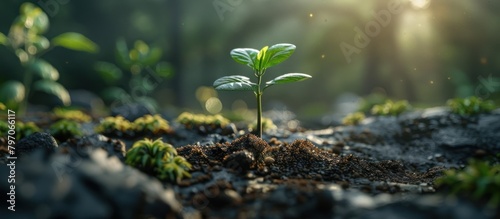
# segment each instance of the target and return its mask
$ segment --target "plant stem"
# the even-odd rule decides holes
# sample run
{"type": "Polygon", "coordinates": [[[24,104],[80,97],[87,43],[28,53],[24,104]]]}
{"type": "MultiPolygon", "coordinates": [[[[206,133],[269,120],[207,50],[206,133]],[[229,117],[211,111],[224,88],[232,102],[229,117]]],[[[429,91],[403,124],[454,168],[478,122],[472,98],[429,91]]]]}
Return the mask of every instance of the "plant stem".
{"type": "Polygon", "coordinates": [[[256,93],[257,105],[257,133],[259,138],[262,138],[262,93],[261,88],[262,74],[257,74],[258,80],[258,89],[256,93]]]}

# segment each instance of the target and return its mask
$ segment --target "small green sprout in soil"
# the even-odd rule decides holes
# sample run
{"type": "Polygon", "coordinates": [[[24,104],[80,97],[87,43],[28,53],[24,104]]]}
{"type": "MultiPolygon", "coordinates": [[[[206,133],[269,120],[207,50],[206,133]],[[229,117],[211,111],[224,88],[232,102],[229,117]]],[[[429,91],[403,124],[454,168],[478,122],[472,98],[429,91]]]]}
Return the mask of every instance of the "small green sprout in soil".
{"type": "Polygon", "coordinates": [[[347,125],[356,125],[358,124],[365,119],[365,114],[362,112],[353,112],[355,113],[351,113],[345,116],[342,121],[342,124],[347,125]]]}
{"type": "Polygon", "coordinates": [[[253,69],[254,75],[257,79],[257,83],[251,82],[249,77],[238,75],[227,76],[217,79],[213,84],[214,88],[218,90],[229,91],[253,91],[256,97],[257,103],[257,133],[260,138],[262,135],[262,95],[265,89],[273,85],[279,84],[283,84],[300,81],[311,78],[311,76],[303,73],[288,73],[277,77],[272,80],[267,82],[263,86],[262,79],[267,69],[284,61],[290,57],[296,49],[296,45],[283,43],[281,44],[277,44],[270,47],[266,46],[259,51],[259,50],[248,48],[239,48],[233,49],[230,53],[231,57],[237,62],[248,66],[253,69]]]}
{"type": "Polygon", "coordinates": [[[121,116],[111,117],[112,116],[108,117],[107,117],[100,121],[100,124],[95,127],[95,131],[98,133],[108,135],[115,135],[119,136],[130,131],[132,128],[132,123],[121,116]]]}
{"type": "MultiPolygon", "coordinates": [[[[271,119],[264,117],[262,119],[262,129],[263,131],[277,129],[277,127],[271,119]]],[[[257,130],[257,123],[255,122],[251,124],[250,124],[248,128],[249,128],[250,132],[251,131],[257,130]]]]}
{"type": "Polygon", "coordinates": [[[63,119],[72,120],[80,122],[89,122],[92,120],[90,116],[79,110],[72,109],[56,108],[53,111],[54,115],[59,119],[63,119]]]}
{"type": "Polygon", "coordinates": [[[446,171],[444,176],[443,176],[435,181],[438,186],[448,188],[452,195],[463,195],[468,196],[476,200],[482,200],[486,202],[491,206],[500,206],[500,164],[493,165],[486,161],[470,160],[465,169],[461,170],[450,170],[446,171]]]}
{"type": "Polygon", "coordinates": [[[188,171],[191,169],[191,164],[182,157],[177,155],[176,149],[171,145],[164,142],[160,139],[153,141],[149,139],[144,139],[134,143],[131,149],[127,152],[125,162],[129,165],[137,168],[144,172],[157,177],[162,180],[176,181],[178,182],[183,178],[187,178],[191,177],[188,171]]]}
{"type": "Polygon", "coordinates": [[[133,130],[134,130],[136,134],[141,134],[139,133],[157,135],[167,133],[170,129],[169,125],[167,120],[163,119],[160,115],[157,114],[153,116],[151,115],[146,115],[142,117],[136,119],[132,124],[133,130]]]}
{"type": "Polygon", "coordinates": [[[464,115],[472,115],[491,112],[495,107],[493,101],[485,101],[478,97],[472,96],[473,97],[465,98],[459,98],[451,99],[447,101],[447,105],[450,107],[452,112],[457,114],[464,115]]]}
{"type": "Polygon", "coordinates": [[[98,46],[93,42],[81,34],[73,32],[69,32],[61,34],[50,40],[46,38],[43,34],[47,32],[49,28],[49,18],[45,12],[39,7],[32,3],[23,3],[20,8],[20,14],[14,21],[11,26],[8,34],[0,33],[0,44],[8,48],[19,60],[21,65],[24,70],[22,82],[11,80],[3,83],[0,89],[0,101],[5,101],[4,103],[11,109],[15,110],[19,109],[21,114],[26,110],[28,99],[31,89],[57,97],[64,105],[69,105],[71,101],[68,91],[61,84],[56,81],[59,79],[59,72],[55,67],[40,57],[57,46],[77,51],[92,52],[97,52],[98,46]]]}
{"type": "Polygon", "coordinates": [[[77,136],[82,136],[83,134],[81,130],[81,125],[76,121],[62,119],[64,120],[60,120],[53,124],[49,127],[50,133],[55,138],[61,141],[64,141],[70,138],[79,137],[77,136]]]}
{"type": "Polygon", "coordinates": [[[193,129],[201,127],[209,128],[211,130],[219,128],[223,128],[230,124],[230,122],[231,121],[219,114],[213,115],[195,114],[187,112],[183,112],[177,117],[176,121],[183,125],[188,129],[193,129]]]}
{"type": "Polygon", "coordinates": [[[387,100],[384,104],[376,105],[371,109],[371,113],[374,115],[389,116],[397,116],[406,111],[410,109],[410,104],[405,100],[397,101],[387,100]]]}

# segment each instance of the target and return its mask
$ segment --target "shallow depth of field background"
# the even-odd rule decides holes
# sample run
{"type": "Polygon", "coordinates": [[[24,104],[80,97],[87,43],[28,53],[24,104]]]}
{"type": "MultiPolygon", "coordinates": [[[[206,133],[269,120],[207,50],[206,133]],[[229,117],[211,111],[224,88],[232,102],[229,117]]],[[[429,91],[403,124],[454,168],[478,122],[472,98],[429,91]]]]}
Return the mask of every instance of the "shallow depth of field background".
{"type": "MultiPolygon", "coordinates": [[[[115,41],[123,37],[130,46],[137,40],[142,40],[151,45],[157,45],[163,49],[163,60],[170,63],[174,72],[173,77],[160,82],[153,95],[163,109],[207,111],[205,100],[219,98],[224,112],[240,108],[256,108],[252,92],[228,92],[210,93],[209,89],[214,80],[224,75],[239,74],[253,77],[250,69],[233,61],[229,55],[230,50],[237,47],[250,47],[259,49],[266,45],[284,42],[296,44],[297,49],[290,59],[279,65],[268,70],[266,76],[270,79],[283,73],[300,72],[312,75],[313,79],[295,84],[273,87],[264,94],[264,110],[275,108],[286,108],[305,118],[323,115],[334,111],[337,100],[347,95],[363,97],[373,93],[379,93],[393,99],[408,99],[412,105],[425,107],[443,105],[448,98],[474,95],[499,102],[500,81],[500,1],[486,0],[318,0],[311,1],[297,0],[224,0],[206,1],[150,0],[135,1],[129,0],[86,1],[68,0],[41,0],[32,2],[43,8],[50,18],[51,26],[46,36],[50,38],[64,32],[72,31],[84,34],[100,46],[100,53],[92,54],[75,52],[63,49],[57,49],[43,56],[61,72],[60,82],[69,90],[88,90],[98,95],[109,86],[92,66],[99,61],[115,62],[115,41]],[[369,42],[360,47],[355,44],[364,40],[357,30],[367,33],[369,42]],[[391,4],[399,4],[398,13],[391,13],[391,4]],[[46,7],[50,3],[56,3],[57,7],[46,7]],[[379,17],[389,11],[390,17],[379,17]],[[348,55],[346,48],[353,54],[348,55]]],[[[17,58],[4,47],[0,47],[0,84],[11,79],[21,80],[22,69],[17,58]]],[[[0,32],[7,33],[12,22],[19,12],[19,6],[25,1],[5,0],[0,2],[0,32]]],[[[127,83],[118,84],[126,89],[127,83]]]]}

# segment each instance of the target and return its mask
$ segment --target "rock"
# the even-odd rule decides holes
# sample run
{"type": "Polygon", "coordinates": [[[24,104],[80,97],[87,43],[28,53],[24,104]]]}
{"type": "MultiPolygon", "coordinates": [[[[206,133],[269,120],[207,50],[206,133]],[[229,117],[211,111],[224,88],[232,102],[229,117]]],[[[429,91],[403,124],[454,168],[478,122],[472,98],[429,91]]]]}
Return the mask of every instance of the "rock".
{"type": "MultiPolygon", "coordinates": [[[[164,189],[162,184],[155,179],[149,177],[134,168],[124,165],[115,157],[109,157],[104,150],[99,149],[91,152],[88,159],[71,159],[69,155],[54,155],[48,160],[41,159],[41,152],[37,152],[17,164],[16,169],[18,173],[16,180],[16,212],[11,212],[4,208],[0,209],[1,218],[12,218],[11,215],[17,218],[126,218],[181,218],[181,205],[175,198],[173,188],[164,189]]],[[[0,180],[0,192],[6,194],[9,187],[7,180],[0,180]]],[[[0,177],[7,179],[8,172],[7,168],[0,168],[0,177]]]]}
{"type": "Polygon", "coordinates": [[[67,150],[68,153],[76,153],[77,155],[84,156],[90,151],[100,148],[104,150],[108,153],[108,156],[115,156],[124,162],[125,158],[126,150],[125,143],[120,140],[112,139],[100,134],[92,134],[94,135],[87,136],[74,140],[67,141],[60,145],[61,150],[67,150]]]}
{"type": "Polygon", "coordinates": [[[331,191],[313,189],[302,187],[280,186],[266,197],[262,201],[258,202],[256,218],[333,218],[333,208],[335,204],[335,201],[331,191]]]}
{"type": "Polygon", "coordinates": [[[111,109],[111,114],[112,116],[116,116],[120,115],[124,117],[126,119],[130,121],[134,121],[138,118],[148,114],[153,114],[153,112],[145,106],[141,104],[135,103],[129,103],[131,104],[122,105],[111,109]]]}
{"type": "Polygon", "coordinates": [[[16,156],[22,157],[36,150],[42,150],[47,154],[52,154],[58,146],[58,145],[55,139],[48,133],[36,132],[29,136],[22,139],[16,144],[15,155],[11,155],[14,156],[18,155],[16,156]]]}
{"type": "Polygon", "coordinates": [[[459,200],[447,199],[438,195],[431,195],[416,198],[398,201],[385,205],[380,206],[363,214],[360,218],[365,219],[377,219],[381,218],[388,219],[396,219],[400,218],[411,219],[438,218],[469,219],[469,218],[482,219],[491,219],[495,218],[494,213],[485,209],[475,207],[473,203],[458,199],[459,200]]]}

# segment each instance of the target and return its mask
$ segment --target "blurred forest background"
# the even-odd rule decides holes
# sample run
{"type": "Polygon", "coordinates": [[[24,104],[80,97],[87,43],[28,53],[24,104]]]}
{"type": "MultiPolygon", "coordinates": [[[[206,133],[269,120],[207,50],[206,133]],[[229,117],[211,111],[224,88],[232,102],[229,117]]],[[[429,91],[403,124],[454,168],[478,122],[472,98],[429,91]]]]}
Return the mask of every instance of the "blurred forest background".
{"type": "MultiPolygon", "coordinates": [[[[229,55],[232,48],[249,47],[259,49],[266,45],[286,42],[297,45],[297,49],[290,59],[279,65],[268,70],[266,76],[270,79],[283,73],[300,72],[312,75],[312,79],[297,84],[273,87],[264,94],[264,110],[284,106],[300,116],[309,117],[321,115],[334,111],[336,101],[347,94],[363,97],[375,92],[393,99],[407,99],[415,106],[430,106],[443,105],[448,98],[475,95],[498,102],[500,83],[500,0],[321,0],[310,1],[298,0],[222,0],[200,1],[165,0],[116,0],[94,1],[58,0],[29,1],[42,8],[49,16],[51,27],[45,35],[49,39],[61,33],[71,31],[82,33],[97,44],[100,48],[98,53],[80,53],[62,49],[54,49],[43,57],[61,72],[59,82],[69,90],[87,90],[100,96],[110,86],[117,86],[127,90],[130,75],[124,73],[119,81],[111,82],[96,70],[95,64],[102,61],[116,63],[116,42],[121,38],[132,48],[136,40],[142,40],[151,47],[156,46],[163,51],[161,61],[168,62],[173,74],[167,78],[157,80],[152,97],[159,103],[160,109],[191,109],[201,111],[207,110],[205,102],[213,96],[211,103],[217,105],[221,102],[225,111],[244,107],[255,108],[255,101],[251,92],[215,92],[209,89],[215,79],[227,75],[239,74],[253,77],[250,69],[233,61],[229,55]],[[390,10],[398,3],[397,13],[390,10]],[[391,17],[381,16],[387,11],[391,17]],[[356,46],[363,41],[366,45],[356,46]]],[[[11,79],[20,80],[23,71],[16,56],[0,45],[0,84],[11,79]]],[[[0,5],[0,32],[8,33],[11,24],[18,14],[20,5],[26,1],[14,0],[1,0],[0,5]]],[[[215,107],[210,112],[220,111],[215,107]]]]}

